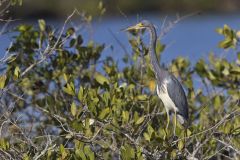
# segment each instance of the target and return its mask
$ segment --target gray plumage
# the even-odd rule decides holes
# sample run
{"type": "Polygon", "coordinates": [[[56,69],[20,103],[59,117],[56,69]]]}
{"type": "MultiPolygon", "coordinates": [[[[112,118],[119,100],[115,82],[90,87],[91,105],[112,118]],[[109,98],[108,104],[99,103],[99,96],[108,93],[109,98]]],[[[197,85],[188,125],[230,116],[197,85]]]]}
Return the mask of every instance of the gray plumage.
{"type": "Polygon", "coordinates": [[[186,120],[185,125],[187,125],[186,122],[187,122],[189,117],[188,116],[188,106],[187,99],[182,86],[175,76],[174,77],[171,73],[170,75],[170,78],[171,80],[167,86],[167,89],[169,96],[172,100],[178,109],[177,115],[178,114],[180,115],[184,118],[185,122],[186,120]]]}

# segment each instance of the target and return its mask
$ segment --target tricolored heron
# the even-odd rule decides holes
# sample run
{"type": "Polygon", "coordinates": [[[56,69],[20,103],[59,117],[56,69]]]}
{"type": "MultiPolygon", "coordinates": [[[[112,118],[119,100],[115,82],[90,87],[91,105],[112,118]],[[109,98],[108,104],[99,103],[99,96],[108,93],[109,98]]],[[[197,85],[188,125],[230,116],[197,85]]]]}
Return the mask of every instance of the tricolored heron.
{"type": "Polygon", "coordinates": [[[172,74],[160,66],[157,59],[156,54],[156,45],[157,37],[156,30],[153,24],[146,20],[144,20],[139,23],[133,26],[127,28],[126,31],[134,30],[147,29],[150,33],[150,42],[149,46],[150,62],[153,70],[155,74],[157,86],[156,88],[158,96],[162,101],[165,107],[167,115],[167,121],[166,130],[168,129],[169,121],[170,120],[169,115],[170,112],[173,112],[175,116],[174,134],[175,136],[175,131],[177,123],[177,119],[184,127],[187,127],[188,123],[188,105],[185,93],[182,86],[176,77],[172,74]]]}

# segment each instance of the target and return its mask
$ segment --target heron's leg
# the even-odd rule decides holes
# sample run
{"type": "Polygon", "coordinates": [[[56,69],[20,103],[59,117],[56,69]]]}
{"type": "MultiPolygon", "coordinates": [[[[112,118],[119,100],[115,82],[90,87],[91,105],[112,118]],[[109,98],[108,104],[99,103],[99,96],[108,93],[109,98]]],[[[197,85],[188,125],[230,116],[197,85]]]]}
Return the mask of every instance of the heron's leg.
{"type": "Polygon", "coordinates": [[[174,137],[176,135],[176,131],[177,121],[177,114],[175,110],[174,115],[174,137]]]}
{"type": "Polygon", "coordinates": [[[187,133],[187,129],[188,128],[184,127],[184,139],[183,144],[184,142],[184,149],[186,147],[186,143],[187,133]]]}
{"type": "Polygon", "coordinates": [[[166,108],[167,118],[167,124],[165,129],[166,131],[167,132],[170,120],[169,112],[166,108]]]}

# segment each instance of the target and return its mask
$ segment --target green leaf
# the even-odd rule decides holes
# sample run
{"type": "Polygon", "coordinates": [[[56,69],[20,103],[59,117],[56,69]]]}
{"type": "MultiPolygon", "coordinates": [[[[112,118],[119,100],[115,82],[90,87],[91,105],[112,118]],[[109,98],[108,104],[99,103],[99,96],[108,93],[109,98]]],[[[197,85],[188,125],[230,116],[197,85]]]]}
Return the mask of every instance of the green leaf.
{"type": "Polygon", "coordinates": [[[75,152],[76,156],[82,160],[87,160],[87,159],[83,151],[84,150],[77,149],[75,152]]]}
{"type": "Polygon", "coordinates": [[[136,151],[137,157],[138,160],[144,160],[145,159],[143,154],[142,153],[142,147],[140,146],[138,146],[136,151]]]}
{"type": "Polygon", "coordinates": [[[196,72],[202,77],[206,76],[207,72],[207,68],[208,69],[206,64],[204,60],[202,59],[201,59],[196,63],[195,68],[196,72]]]}
{"type": "Polygon", "coordinates": [[[82,86],[80,86],[78,94],[78,100],[82,102],[84,98],[84,90],[82,86]]]}
{"type": "Polygon", "coordinates": [[[187,137],[192,135],[192,133],[188,128],[187,131],[187,137]]]}
{"type": "Polygon", "coordinates": [[[217,28],[216,31],[218,34],[223,34],[223,29],[221,28],[217,28]]]}
{"type": "Polygon", "coordinates": [[[71,123],[71,127],[76,131],[82,131],[83,127],[83,123],[79,123],[79,121],[75,120],[71,123]]]}
{"type": "Polygon", "coordinates": [[[185,141],[181,140],[179,141],[178,142],[178,149],[181,151],[184,147],[184,142],[185,141]]]}
{"type": "Polygon", "coordinates": [[[89,157],[89,160],[95,160],[95,157],[94,152],[90,149],[90,145],[89,147],[88,145],[84,147],[84,152],[87,157],[89,157]]]}
{"type": "Polygon", "coordinates": [[[171,155],[171,159],[176,159],[177,155],[177,153],[175,149],[173,151],[172,149],[171,155]]]}
{"type": "Polygon", "coordinates": [[[216,108],[217,110],[222,104],[221,103],[221,99],[219,95],[218,95],[216,96],[215,96],[213,100],[214,104],[214,105],[216,108]]]}
{"type": "Polygon", "coordinates": [[[160,130],[159,128],[159,136],[165,138],[166,138],[167,134],[165,130],[166,129],[161,128],[160,130]]]}
{"type": "Polygon", "coordinates": [[[219,43],[219,47],[225,49],[232,47],[233,44],[232,39],[226,39],[220,42],[219,43]]]}
{"type": "Polygon", "coordinates": [[[27,25],[19,25],[17,28],[18,31],[21,32],[26,32],[26,31],[30,29],[28,28],[33,28],[27,25]]]}
{"type": "Polygon", "coordinates": [[[71,39],[69,44],[71,48],[72,47],[75,46],[77,41],[75,40],[77,39],[72,38],[74,39],[71,39]]]}
{"type": "Polygon", "coordinates": [[[148,125],[147,129],[148,131],[149,136],[151,137],[154,132],[155,132],[151,125],[148,125]]]}
{"type": "Polygon", "coordinates": [[[110,108],[108,107],[104,109],[103,109],[100,114],[99,117],[99,119],[103,119],[107,117],[106,116],[110,113],[110,108]]]}
{"type": "Polygon", "coordinates": [[[61,154],[63,154],[65,151],[65,149],[63,145],[61,144],[59,149],[61,154]]]}
{"type": "Polygon", "coordinates": [[[138,95],[137,98],[138,100],[143,101],[147,100],[148,96],[144,94],[145,95],[138,95]]]}
{"type": "Polygon", "coordinates": [[[121,158],[124,160],[130,160],[135,158],[135,150],[130,145],[126,144],[127,145],[121,146],[121,158]]]}
{"type": "Polygon", "coordinates": [[[144,120],[145,119],[143,115],[142,117],[141,117],[137,120],[135,124],[137,125],[141,124],[144,120]]]}
{"type": "Polygon", "coordinates": [[[61,144],[59,148],[59,150],[61,154],[61,158],[64,159],[66,158],[68,154],[66,150],[62,144],[61,144]]]}
{"type": "Polygon", "coordinates": [[[240,67],[236,66],[235,67],[231,69],[232,74],[233,73],[240,74],[240,67]]]}
{"type": "Polygon", "coordinates": [[[67,81],[68,83],[68,75],[64,73],[63,76],[63,77],[66,83],[67,81]]]}
{"type": "Polygon", "coordinates": [[[70,36],[74,34],[75,33],[75,29],[71,27],[69,28],[68,28],[66,33],[68,37],[69,36],[70,36]]]}
{"type": "Polygon", "coordinates": [[[226,76],[230,75],[229,74],[229,69],[227,68],[223,68],[225,69],[221,72],[226,76]]]}
{"type": "Polygon", "coordinates": [[[96,141],[96,144],[100,145],[102,148],[106,149],[110,147],[111,146],[108,141],[102,140],[98,140],[100,141],[96,141]]]}
{"type": "Polygon", "coordinates": [[[70,95],[74,96],[75,94],[75,88],[73,83],[71,82],[72,83],[68,83],[67,82],[66,87],[63,88],[63,91],[70,95]]]}
{"type": "Polygon", "coordinates": [[[9,142],[5,139],[4,138],[0,138],[0,148],[3,150],[9,150],[10,146],[9,142]]]}
{"type": "Polygon", "coordinates": [[[225,134],[229,134],[231,130],[232,126],[232,124],[231,123],[227,123],[224,125],[224,129],[223,130],[225,134]]]}
{"type": "Polygon", "coordinates": [[[133,159],[135,156],[135,152],[133,148],[134,147],[132,147],[129,145],[127,145],[126,148],[130,158],[133,159]]]}
{"type": "Polygon", "coordinates": [[[95,73],[94,77],[95,79],[99,84],[103,85],[104,83],[109,84],[109,81],[106,77],[99,73],[95,73]]]}
{"type": "Polygon", "coordinates": [[[226,35],[230,34],[231,28],[226,24],[224,24],[223,31],[224,34],[226,35]]]}
{"type": "Polygon", "coordinates": [[[30,160],[30,158],[25,152],[23,155],[23,160],[30,160]]]}
{"type": "Polygon", "coordinates": [[[185,80],[184,83],[185,84],[187,88],[192,89],[193,87],[193,81],[189,78],[185,80]]]}
{"type": "Polygon", "coordinates": [[[127,111],[122,111],[122,118],[124,122],[128,122],[129,118],[129,112],[127,111]]]}
{"type": "Polygon", "coordinates": [[[133,118],[136,125],[137,120],[138,122],[139,116],[137,111],[136,110],[133,115],[133,118]]]}
{"type": "MultiPolygon", "coordinates": [[[[163,44],[158,40],[157,43],[156,49],[157,53],[159,53],[159,54],[163,52],[166,46],[163,44]]],[[[156,55],[158,56],[160,55],[156,55]]]]}
{"type": "Polygon", "coordinates": [[[20,69],[17,65],[17,67],[15,67],[14,72],[14,78],[15,80],[19,78],[20,74],[20,69]]]}
{"type": "Polygon", "coordinates": [[[150,138],[149,134],[145,132],[143,135],[145,139],[145,140],[150,141],[151,138],[150,138]]]}
{"type": "Polygon", "coordinates": [[[71,105],[71,113],[74,117],[75,116],[77,112],[77,108],[75,103],[73,102],[71,105]]]}
{"type": "Polygon", "coordinates": [[[42,32],[45,31],[46,27],[46,23],[45,20],[41,19],[38,20],[39,27],[42,32]]]}
{"type": "Polygon", "coordinates": [[[210,71],[209,70],[208,75],[210,80],[215,80],[216,78],[212,72],[210,71]]]}
{"type": "Polygon", "coordinates": [[[5,84],[7,77],[6,75],[1,75],[0,78],[0,89],[3,89],[5,86],[5,84]]]}

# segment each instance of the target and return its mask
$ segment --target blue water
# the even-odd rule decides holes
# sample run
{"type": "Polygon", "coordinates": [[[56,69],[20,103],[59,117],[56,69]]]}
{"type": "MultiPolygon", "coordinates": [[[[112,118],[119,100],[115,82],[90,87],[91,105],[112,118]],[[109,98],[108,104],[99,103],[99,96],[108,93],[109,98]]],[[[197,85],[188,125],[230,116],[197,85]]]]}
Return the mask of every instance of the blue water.
{"type": "MultiPolygon", "coordinates": [[[[166,50],[162,53],[162,62],[169,64],[174,57],[181,56],[185,57],[189,59],[194,63],[200,58],[206,58],[209,52],[213,52],[217,55],[227,57],[228,59],[235,58],[235,55],[227,52],[217,47],[218,42],[223,39],[223,36],[219,35],[214,30],[219,27],[223,27],[224,24],[228,24],[230,26],[235,29],[240,29],[240,18],[238,14],[228,15],[197,15],[189,17],[180,21],[161,39],[162,43],[166,44],[167,46],[166,50]]],[[[92,25],[92,32],[90,33],[86,30],[82,33],[85,39],[91,39],[99,43],[105,43],[106,47],[104,51],[103,56],[112,56],[121,63],[121,59],[126,53],[116,40],[115,38],[117,38],[128,52],[131,53],[131,47],[128,42],[129,34],[124,32],[120,31],[121,29],[134,24],[141,19],[147,19],[152,21],[155,25],[159,35],[162,24],[167,15],[155,15],[147,15],[140,18],[136,16],[126,17],[122,17],[104,18],[100,20],[95,21],[92,25]],[[115,49],[112,51],[111,49],[115,49]],[[113,37],[112,32],[114,35],[113,37]]],[[[11,35],[1,35],[0,38],[1,43],[0,48],[0,59],[4,54],[6,49],[10,43],[11,39],[11,35]]],[[[166,20],[166,25],[170,21],[176,20],[175,16],[169,16],[166,20]]],[[[51,22],[54,24],[60,26],[64,23],[61,22],[51,22]]],[[[147,42],[149,36],[144,34],[144,40],[147,42]]]]}

